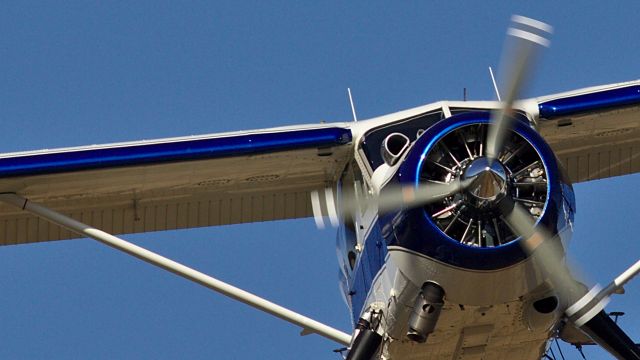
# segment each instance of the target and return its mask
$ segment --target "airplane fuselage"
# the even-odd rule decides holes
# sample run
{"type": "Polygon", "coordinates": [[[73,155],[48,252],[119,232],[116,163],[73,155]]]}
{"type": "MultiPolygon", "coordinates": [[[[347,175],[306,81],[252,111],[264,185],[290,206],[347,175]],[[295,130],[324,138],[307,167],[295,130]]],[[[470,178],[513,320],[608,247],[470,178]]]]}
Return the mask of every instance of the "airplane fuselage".
{"type": "MultiPolygon", "coordinates": [[[[499,196],[489,197],[466,191],[431,205],[380,213],[374,208],[363,208],[341,224],[338,237],[343,293],[352,313],[353,324],[375,312],[379,313],[384,340],[379,352],[382,358],[423,359],[511,358],[540,359],[559,317],[557,300],[543,271],[521,247],[516,236],[501,221],[497,209],[503,202],[499,196]],[[419,299],[425,284],[433,284],[444,291],[443,303],[434,328],[423,338],[412,336],[412,315],[420,306],[419,299]]],[[[424,118],[423,126],[399,161],[392,165],[374,162],[366,158],[367,151],[356,152],[356,164],[350,165],[343,177],[342,188],[354,183],[360,195],[382,191],[390,184],[444,183],[465,180],[474,165],[483,159],[482,138],[490,116],[487,111],[463,113],[429,122],[432,111],[424,118]],[[439,176],[436,168],[445,169],[439,176]],[[426,164],[439,162],[435,167],[426,164]],[[453,139],[462,139],[457,145],[453,139]]],[[[527,118],[523,117],[513,131],[519,136],[501,159],[510,182],[504,189],[525,204],[538,223],[551,231],[559,244],[566,244],[570,238],[575,207],[572,189],[549,147],[532,128],[527,118]]],[[[364,132],[359,141],[369,146],[376,137],[375,129],[364,132]]],[[[393,126],[387,126],[386,134],[395,132],[393,126]]],[[[413,121],[418,124],[421,116],[414,116],[413,121]]]]}

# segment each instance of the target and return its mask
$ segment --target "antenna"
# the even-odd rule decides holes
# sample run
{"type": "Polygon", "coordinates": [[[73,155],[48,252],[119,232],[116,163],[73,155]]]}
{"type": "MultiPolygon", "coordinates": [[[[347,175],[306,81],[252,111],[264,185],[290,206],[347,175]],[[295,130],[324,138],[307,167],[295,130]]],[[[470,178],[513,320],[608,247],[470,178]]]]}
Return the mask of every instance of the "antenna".
{"type": "Polygon", "coordinates": [[[354,122],[357,122],[357,118],[354,104],[350,88],[347,88],[348,92],[349,99],[352,112],[354,122]]]}
{"type": "Polygon", "coordinates": [[[493,73],[492,68],[493,67],[489,66],[489,70],[492,81],[494,88],[498,101],[501,101],[501,99],[498,88],[497,87],[496,81],[493,73]]]}

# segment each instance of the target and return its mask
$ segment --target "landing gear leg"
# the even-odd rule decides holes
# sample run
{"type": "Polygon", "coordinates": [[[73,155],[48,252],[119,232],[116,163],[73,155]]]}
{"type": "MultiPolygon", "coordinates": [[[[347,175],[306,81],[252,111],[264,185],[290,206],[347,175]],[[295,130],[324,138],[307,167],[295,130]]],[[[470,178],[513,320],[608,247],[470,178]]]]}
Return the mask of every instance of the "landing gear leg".
{"type": "Polygon", "coordinates": [[[379,324],[380,313],[373,311],[368,311],[358,322],[355,330],[353,343],[345,360],[371,360],[378,350],[382,341],[382,335],[378,334],[376,330],[379,324]]]}

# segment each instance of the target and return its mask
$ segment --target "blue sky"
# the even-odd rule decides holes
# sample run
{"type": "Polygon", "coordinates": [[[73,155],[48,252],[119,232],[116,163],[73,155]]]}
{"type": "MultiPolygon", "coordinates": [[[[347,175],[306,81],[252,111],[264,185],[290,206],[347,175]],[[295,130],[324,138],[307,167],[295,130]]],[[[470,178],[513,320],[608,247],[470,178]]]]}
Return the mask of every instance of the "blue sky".
{"type": "MultiPolygon", "coordinates": [[[[640,42],[636,41],[640,2],[621,1],[612,6],[599,1],[583,2],[578,8],[552,1],[522,2],[400,2],[396,5],[379,2],[164,2],[17,2],[0,4],[0,152],[155,138],[351,119],[345,89],[351,86],[360,118],[371,117],[443,99],[461,99],[465,86],[471,99],[494,99],[486,66],[497,65],[510,15],[517,12],[555,25],[552,47],[542,55],[529,95],[535,96],[588,86],[637,79],[640,42]]],[[[331,351],[339,346],[316,336],[299,337],[299,329],[87,239],[44,244],[0,248],[0,338],[0,358],[29,359],[53,358],[328,359],[339,359],[331,351]]],[[[350,325],[348,312],[339,295],[333,231],[317,231],[311,219],[126,236],[137,243],[348,332],[350,325]]],[[[640,246],[637,236],[639,175],[576,185],[578,211],[571,255],[591,281],[607,282],[639,258],[640,246]]],[[[640,314],[636,306],[640,297],[640,284],[636,279],[607,309],[628,312],[620,321],[634,339],[640,340],[640,314]]],[[[588,359],[607,359],[601,351],[587,348],[588,359]]],[[[564,346],[566,359],[579,359],[579,354],[564,346]]]]}

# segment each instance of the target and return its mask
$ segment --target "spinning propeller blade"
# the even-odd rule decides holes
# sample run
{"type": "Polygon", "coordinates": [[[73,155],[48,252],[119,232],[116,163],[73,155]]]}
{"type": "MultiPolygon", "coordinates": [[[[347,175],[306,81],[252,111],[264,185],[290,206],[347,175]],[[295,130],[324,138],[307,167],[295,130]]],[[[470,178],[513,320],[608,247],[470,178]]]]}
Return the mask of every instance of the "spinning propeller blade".
{"type": "MultiPolygon", "coordinates": [[[[512,108],[531,74],[535,59],[540,49],[550,45],[548,38],[553,29],[550,25],[530,18],[515,15],[511,17],[512,25],[507,32],[507,39],[501,65],[503,82],[500,108],[493,113],[486,138],[486,150],[483,158],[481,145],[479,155],[472,162],[482,165],[476,177],[465,175],[445,184],[396,185],[392,183],[383,187],[379,193],[365,194],[360,186],[354,186],[354,190],[343,189],[338,200],[332,189],[311,192],[312,206],[316,223],[319,228],[324,228],[324,217],[329,217],[332,226],[338,226],[340,213],[356,214],[362,209],[376,208],[379,213],[423,206],[463,191],[474,194],[474,190],[485,191],[491,183],[494,168],[502,168],[500,156],[513,126],[512,108]]],[[[565,320],[580,329],[613,355],[621,359],[640,359],[640,352],[626,334],[602,312],[611,294],[619,292],[624,284],[640,272],[640,260],[604,288],[597,286],[588,291],[585,286],[575,279],[564,258],[565,252],[559,239],[540,224],[536,224],[533,215],[506,192],[504,199],[493,199],[503,220],[516,236],[520,237],[520,245],[536,266],[549,281],[561,304],[565,320]]],[[[507,181],[505,175],[504,179],[496,179],[497,183],[507,181]]]]}
{"type": "Polygon", "coordinates": [[[500,94],[502,99],[501,108],[494,112],[487,138],[486,156],[491,160],[496,159],[499,155],[506,136],[513,120],[511,113],[513,104],[518,98],[532,70],[538,51],[543,47],[548,47],[550,42],[546,37],[552,33],[552,27],[545,23],[532,19],[516,15],[512,15],[512,25],[507,32],[507,40],[501,63],[501,70],[502,84],[500,94]]]}
{"type": "Polygon", "coordinates": [[[563,304],[572,304],[579,296],[583,295],[583,288],[575,279],[571,274],[572,273],[565,263],[563,255],[565,253],[559,240],[556,241],[546,229],[539,225],[536,227],[533,217],[518,203],[512,202],[512,206],[510,210],[503,210],[503,217],[505,221],[514,233],[522,238],[520,243],[524,251],[530,256],[537,266],[536,267],[542,271],[550,281],[553,288],[563,304]]]}
{"type": "Polygon", "coordinates": [[[575,280],[562,258],[563,251],[559,247],[560,243],[551,237],[549,233],[539,224],[536,228],[530,215],[519,204],[515,203],[512,209],[504,213],[503,217],[512,230],[522,237],[521,245],[540,270],[544,272],[550,280],[560,304],[565,304],[564,315],[567,322],[586,333],[594,342],[601,346],[618,359],[640,359],[640,350],[626,334],[603,311],[604,307],[608,304],[610,295],[619,292],[623,285],[629,281],[640,272],[640,260],[626,270],[604,288],[599,285],[594,286],[587,292],[585,288],[575,280]]]}
{"type": "Polygon", "coordinates": [[[377,197],[373,197],[370,201],[374,203],[377,207],[379,212],[383,213],[404,208],[414,208],[419,207],[452,195],[464,189],[466,185],[459,181],[454,181],[448,184],[435,184],[423,185],[416,187],[413,185],[391,185],[384,188],[377,197]]]}
{"type": "MultiPolygon", "coordinates": [[[[379,213],[383,213],[405,208],[412,208],[419,207],[452,195],[463,190],[469,182],[459,181],[454,181],[448,184],[436,184],[422,185],[418,187],[414,185],[396,185],[392,184],[385,186],[376,196],[368,196],[357,191],[341,193],[340,213],[354,213],[360,209],[375,207],[379,213]]],[[[328,217],[332,226],[337,228],[338,222],[338,212],[332,189],[326,188],[324,192],[316,191],[311,191],[311,200],[316,226],[320,229],[325,228],[324,217],[328,217]]]]}

